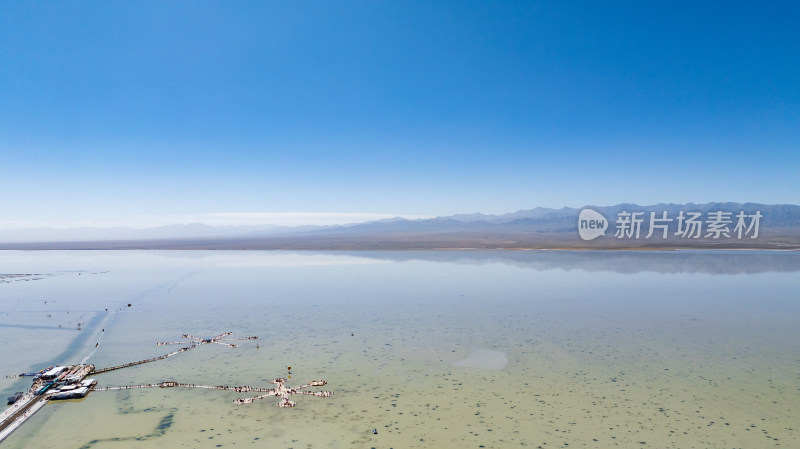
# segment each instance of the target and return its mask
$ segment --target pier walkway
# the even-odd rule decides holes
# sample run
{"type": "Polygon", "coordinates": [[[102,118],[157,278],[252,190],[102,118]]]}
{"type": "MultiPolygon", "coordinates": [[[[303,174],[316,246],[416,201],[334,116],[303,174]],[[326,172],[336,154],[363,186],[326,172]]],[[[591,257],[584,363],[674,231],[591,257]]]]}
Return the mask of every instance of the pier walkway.
{"type": "Polygon", "coordinates": [[[156,357],[139,361],[133,362],[128,363],[120,365],[108,367],[100,369],[96,369],[92,372],[95,374],[99,374],[111,371],[125,368],[133,366],[152,362],[165,359],[167,358],[192,349],[198,345],[193,345],[191,346],[185,347],[171,353],[156,357]]]}
{"type": "MultiPolygon", "coordinates": [[[[0,443],[47,403],[51,395],[42,388],[46,385],[52,385],[53,381],[47,381],[43,379],[36,379],[25,395],[0,413],[0,443]]],[[[62,370],[55,379],[60,380],[65,380],[70,377],[74,382],[79,382],[94,369],[94,365],[87,365],[81,364],[67,367],[62,370]]]]}
{"type": "Polygon", "coordinates": [[[43,395],[37,396],[30,390],[26,395],[0,413],[0,443],[15,430],[20,426],[31,416],[46,404],[47,400],[47,396],[43,395]]]}
{"type": "Polygon", "coordinates": [[[296,402],[288,400],[290,396],[295,394],[310,395],[318,397],[331,397],[334,393],[330,391],[304,391],[303,389],[310,387],[324,386],[327,382],[322,380],[310,382],[301,386],[293,388],[284,386],[286,379],[280,378],[272,380],[272,383],[278,386],[274,388],[256,388],[248,386],[212,386],[180,383],[173,381],[168,381],[159,383],[123,386],[95,388],[95,391],[101,391],[124,390],[146,388],[170,388],[174,387],[208,389],[234,391],[239,393],[250,392],[264,393],[258,396],[249,398],[238,398],[233,402],[237,404],[248,404],[260,399],[271,397],[279,397],[282,399],[276,404],[280,407],[292,407],[296,405],[296,402]]]}
{"type": "MultiPolygon", "coordinates": [[[[147,359],[99,369],[92,365],[85,363],[88,357],[80,364],[68,366],[52,366],[37,373],[25,373],[5,377],[10,378],[33,376],[34,380],[27,393],[12,405],[0,412],[0,443],[48,402],[50,398],[59,399],[62,392],[52,392],[51,388],[71,388],[81,382],[90,374],[99,374],[165,359],[209,343],[214,343],[234,348],[239,346],[228,341],[237,340],[256,340],[257,336],[237,338],[229,337],[233,332],[226,332],[211,338],[201,338],[185,334],[181,336],[189,341],[156,343],[158,346],[173,344],[190,344],[168,354],[147,359]]],[[[84,387],[84,391],[96,391],[159,387],[164,388],[174,387],[225,390],[240,392],[259,392],[274,396],[276,392],[283,393],[285,389],[281,390],[243,386],[232,387],[226,386],[209,386],[171,382],[154,384],[113,387],[92,388],[88,385],[84,387]]],[[[324,385],[323,381],[316,381],[301,387],[324,385]]],[[[306,392],[300,392],[292,389],[292,393],[311,394],[306,392]]],[[[333,393],[324,392],[329,395],[333,393]]]]}
{"type": "Polygon", "coordinates": [[[272,389],[264,388],[256,388],[248,386],[212,386],[180,383],[171,381],[170,381],[151,384],[147,384],[123,386],[101,387],[96,387],[93,391],[103,391],[122,390],[146,388],[170,388],[174,387],[185,388],[195,388],[204,389],[225,390],[239,392],[266,392],[272,389]]]}

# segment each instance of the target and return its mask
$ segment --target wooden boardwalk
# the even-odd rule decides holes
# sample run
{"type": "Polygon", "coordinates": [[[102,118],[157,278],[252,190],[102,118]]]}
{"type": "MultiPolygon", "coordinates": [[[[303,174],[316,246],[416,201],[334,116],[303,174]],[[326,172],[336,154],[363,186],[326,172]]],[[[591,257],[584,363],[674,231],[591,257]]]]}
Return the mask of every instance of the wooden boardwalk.
{"type": "MultiPolygon", "coordinates": [[[[99,374],[165,359],[190,350],[205,344],[214,343],[234,348],[239,346],[228,342],[236,340],[256,340],[257,336],[237,338],[229,337],[233,332],[227,332],[211,338],[201,338],[188,335],[182,335],[190,341],[156,343],[158,346],[172,344],[190,344],[168,354],[147,359],[99,369],[92,365],[83,363],[69,366],[58,375],[45,380],[38,377],[54,366],[36,373],[27,373],[5,377],[11,378],[26,376],[36,376],[26,395],[0,413],[0,443],[35,413],[45,405],[52,395],[48,390],[52,385],[76,384],[91,374],[99,374]]],[[[161,388],[179,387],[184,388],[197,388],[234,391],[239,392],[258,392],[273,396],[279,390],[264,388],[255,388],[247,386],[210,386],[180,383],[168,381],[155,384],[135,385],[129,386],[92,388],[91,391],[121,390],[127,389],[160,387],[161,388]]],[[[316,381],[301,387],[324,385],[321,381],[316,381]]],[[[310,393],[297,391],[297,393],[306,394],[310,393]]]]}
{"type": "Polygon", "coordinates": [[[167,358],[189,350],[194,349],[198,345],[193,345],[191,346],[185,347],[171,353],[156,357],[139,361],[133,362],[128,363],[120,365],[108,367],[100,369],[96,369],[92,372],[95,374],[99,374],[111,371],[125,368],[138,365],[152,362],[165,359],[167,358]]]}

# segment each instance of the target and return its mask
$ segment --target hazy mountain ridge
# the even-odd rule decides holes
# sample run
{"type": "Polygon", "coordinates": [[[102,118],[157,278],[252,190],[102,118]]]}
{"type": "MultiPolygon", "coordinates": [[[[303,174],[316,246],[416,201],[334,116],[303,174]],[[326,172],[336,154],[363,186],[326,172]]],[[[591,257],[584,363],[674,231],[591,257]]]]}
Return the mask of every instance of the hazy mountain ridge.
{"type": "Polygon", "coordinates": [[[462,248],[578,248],[601,249],[648,248],[658,249],[681,248],[767,248],[800,249],[800,206],[788,204],[771,205],[752,203],[715,202],[700,204],[684,204],[662,203],[646,206],[626,203],[609,206],[585,206],[602,214],[609,222],[605,235],[593,241],[583,241],[578,236],[578,216],[581,209],[564,207],[560,209],[536,208],[498,215],[474,213],[415,220],[399,218],[347,225],[290,227],[272,226],[236,226],[214,227],[201,224],[174,225],[127,233],[128,237],[102,238],[100,232],[94,233],[94,238],[50,240],[52,244],[31,242],[15,243],[5,239],[5,232],[0,232],[0,248],[120,248],[297,249],[405,249],[462,248]],[[748,214],[761,213],[758,239],[732,237],[717,239],[708,238],[688,239],[676,236],[674,232],[677,222],[673,221],[667,238],[656,237],[646,240],[651,211],[659,218],[664,211],[674,221],[681,212],[701,212],[701,220],[707,220],[709,212],[721,211],[731,213],[729,229],[732,236],[738,211],[748,214]],[[638,239],[619,239],[614,236],[618,214],[624,212],[642,212],[641,235],[638,239]]]}
{"type": "Polygon", "coordinates": [[[566,207],[559,209],[537,207],[533,209],[521,210],[516,212],[499,215],[487,215],[478,213],[472,214],[459,214],[448,217],[454,220],[463,221],[483,221],[491,223],[503,223],[520,219],[534,219],[545,218],[549,216],[561,216],[573,214],[577,215],[580,209],[570,208],[566,207]]]}
{"type": "MultiPolygon", "coordinates": [[[[581,209],[564,207],[560,209],[538,208],[500,215],[466,214],[422,220],[411,220],[395,221],[390,226],[379,223],[355,224],[348,229],[349,233],[367,232],[430,231],[456,231],[486,229],[504,230],[515,229],[522,231],[545,233],[576,233],[578,216],[581,209]]],[[[760,231],[769,232],[778,229],[793,229],[800,235],[800,205],[770,205],[750,203],[717,202],[701,204],[690,203],[686,204],[661,203],[648,206],[625,203],[612,206],[588,206],[584,207],[599,212],[615,225],[619,212],[644,212],[642,230],[648,230],[650,213],[655,211],[657,219],[665,211],[670,219],[675,219],[680,212],[701,212],[704,221],[708,213],[717,211],[730,212],[735,226],[735,216],[740,211],[750,214],[761,211],[760,231]]],[[[610,225],[609,230],[613,235],[614,227],[610,225]]]]}

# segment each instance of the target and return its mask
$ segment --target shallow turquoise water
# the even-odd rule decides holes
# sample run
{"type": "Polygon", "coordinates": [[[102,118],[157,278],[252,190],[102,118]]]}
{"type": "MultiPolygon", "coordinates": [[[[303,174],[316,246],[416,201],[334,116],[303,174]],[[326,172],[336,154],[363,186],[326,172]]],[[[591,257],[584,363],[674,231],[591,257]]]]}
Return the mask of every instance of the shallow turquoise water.
{"type": "MultiPolygon", "coordinates": [[[[32,275],[5,279],[0,286],[0,352],[3,374],[39,369],[53,363],[74,363],[86,359],[100,367],[153,357],[172,350],[154,343],[179,339],[183,332],[208,337],[227,331],[260,337],[235,349],[209,344],[169,359],[97,376],[101,387],[175,381],[188,383],[265,386],[292,366],[292,385],[325,378],[334,397],[298,396],[295,409],[277,408],[273,397],[245,405],[234,405],[235,392],[179,389],[159,389],[95,392],[82,400],[50,404],[2,444],[6,447],[132,448],[137,447],[540,447],[797,447],[800,416],[800,275],[800,254],[784,252],[380,252],[87,252],[1,252],[0,273],[32,275]]],[[[8,394],[28,386],[27,380],[0,379],[0,389],[8,394]]]]}

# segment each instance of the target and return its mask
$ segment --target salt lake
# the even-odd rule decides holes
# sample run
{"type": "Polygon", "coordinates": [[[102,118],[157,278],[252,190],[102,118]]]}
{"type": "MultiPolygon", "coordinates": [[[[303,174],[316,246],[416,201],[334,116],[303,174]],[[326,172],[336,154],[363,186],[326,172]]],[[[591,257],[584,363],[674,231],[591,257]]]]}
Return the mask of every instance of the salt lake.
{"type": "MultiPolygon", "coordinates": [[[[276,397],[239,405],[232,401],[256,393],[172,388],[91,392],[85,399],[50,403],[1,444],[8,448],[140,448],[163,447],[399,448],[610,447],[707,448],[800,447],[800,253],[771,251],[409,251],[373,252],[187,251],[2,251],[0,259],[0,375],[37,371],[52,364],[87,362],[102,367],[160,356],[176,348],[155,343],[180,340],[183,333],[208,338],[230,330],[237,336],[258,335],[257,341],[241,341],[238,348],[209,344],[168,359],[98,375],[98,388],[174,381],[193,384],[271,387],[270,379],[291,376],[286,385],[297,386],[313,380],[326,380],[333,397],[295,396],[296,408],[278,408],[276,397]]],[[[0,391],[6,396],[28,388],[31,378],[0,378],[0,391]]]]}

